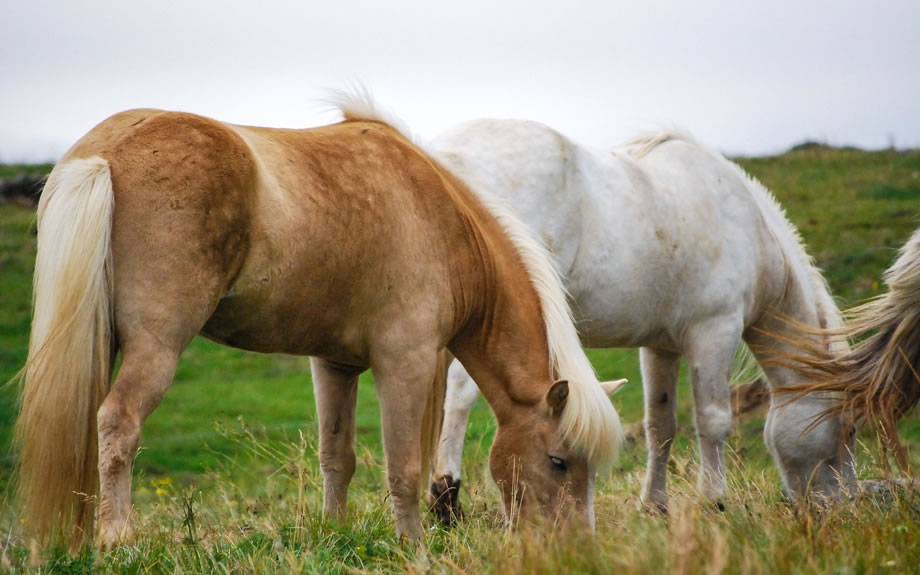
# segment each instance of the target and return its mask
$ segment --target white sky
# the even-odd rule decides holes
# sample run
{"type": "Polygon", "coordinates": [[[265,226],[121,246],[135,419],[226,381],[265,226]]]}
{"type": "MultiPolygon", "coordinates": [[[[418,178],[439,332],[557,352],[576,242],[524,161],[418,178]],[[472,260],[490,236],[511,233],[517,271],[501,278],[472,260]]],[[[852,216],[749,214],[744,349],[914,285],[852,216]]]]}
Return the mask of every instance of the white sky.
{"type": "Polygon", "coordinates": [[[156,107],[194,112],[237,123],[303,128],[336,120],[316,101],[326,89],[364,81],[383,106],[402,117],[415,133],[428,138],[458,122],[477,117],[516,117],[540,120],[587,144],[609,147],[643,130],[675,127],[688,130],[707,144],[730,153],[757,154],[777,152],[806,139],[870,147],[920,147],[920,0],[600,1],[368,1],[352,0],[239,2],[186,0],[14,0],[4,3],[0,25],[0,162],[54,159],[95,124],[115,112],[131,107],[156,107]]]}

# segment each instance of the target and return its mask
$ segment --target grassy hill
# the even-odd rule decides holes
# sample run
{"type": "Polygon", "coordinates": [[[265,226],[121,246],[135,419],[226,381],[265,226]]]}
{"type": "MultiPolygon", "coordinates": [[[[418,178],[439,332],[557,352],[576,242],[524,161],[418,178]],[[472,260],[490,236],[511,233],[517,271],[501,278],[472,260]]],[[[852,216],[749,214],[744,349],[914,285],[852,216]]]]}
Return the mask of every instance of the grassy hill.
{"type": "MultiPolygon", "coordinates": [[[[222,347],[198,338],[184,354],[173,387],[145,427],[134,482],[139,538],[137,544],[99,557],[58,555],[51,567],[73,573],[94,563],[103,572],[233,571],[237,572],[383,570],[399,571],[426,563],[393,537],[383,472],[376,397],[366,374],[359,389],[358,423],[359,469],[352,487],[352,513],[346,521],[334,525],[321,519],[321,481],[315,458],[315,418],[308,359],[254,354],[222,347]]],[[[778,476],[762,444],[763,418],[745,421],[730,438],[730,490],[724,515],[698,505],[692,487],[696,463],[691,422],[691,394],[683,375],[680,390],[680,435],[672,467],[673,511],[669,522],[634,510],[646,457],[642,445],[627,448],[612,478],[600,483],[597,501],[598,535],[594,541],[512,536],[501,530],[497,495],[487,475],[487,454],[494,423],[484,403],[474,411],[465,457],[472,519],[453,532],[430,528],[428,562],[436,571],[483,572],[527,571],[644,572],[672,569],[685,572],[855,572],[914,569],[920,558],[920,502],[914,497],[864,501],[819,517],[801,513],[782,499],[778,476]]],[[[799,229],[843,307],[880,293],[880,274],[893,260],[897,249],[920,222],[920,152],[864,151],[810,146],[775,157],[739,159],[740,164],[773,191],[799,229]]],[[[33,211],[8,204],[0,210],[0,381],[12,377],[25,360],[29,323],[30,277],[34,256],[33,211]]],[[[624,422],[641,420],[642,395],[636,350],[590,350],[589,355],[603,378],[629,377],[632,381],[615,399],[624,422]]],[[[0,551],[0,566],[21,565],[27,550],[16,538],[18,524],[11,508],[2,515],[12,543],[0,551]]],[[[0,442],[6,455],[16,406],[12,389],[0,392],[0,442]]],[[[861,475],[876,476],[884,472],[867,439],[861,475]]],[[[902,434],[911,446],[920,442],[920,426],[913,420],[902,423],[902,434]]],[[[13,464],[12,454],[0,458],[0,481],[5,484],[13,464]]]]}

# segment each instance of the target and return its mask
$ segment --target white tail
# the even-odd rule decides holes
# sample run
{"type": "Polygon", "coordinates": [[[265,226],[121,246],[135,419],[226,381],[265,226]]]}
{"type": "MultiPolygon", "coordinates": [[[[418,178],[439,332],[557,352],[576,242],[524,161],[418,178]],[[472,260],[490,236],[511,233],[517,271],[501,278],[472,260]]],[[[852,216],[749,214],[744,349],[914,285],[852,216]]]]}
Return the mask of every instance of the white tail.
{"type": "Polygon", "coordinates": [[[112,312],[113,291],[111,237],[114,197],[108,163],[100,157],[70,160],[55,167],[46,185],[38,207],[38,245],[33,288],[33,317],[28,360],[20,375],[23,382],[21,395],[22,409],[16,425],[16,439],[20,450],[18,487],[26,530],[42,547],[53,539],[68,541],[72,549],[81,545],[85,537],[92,534],[93,498],[98,489],[96,413],[108,391],[113,359],[112,312]]]}

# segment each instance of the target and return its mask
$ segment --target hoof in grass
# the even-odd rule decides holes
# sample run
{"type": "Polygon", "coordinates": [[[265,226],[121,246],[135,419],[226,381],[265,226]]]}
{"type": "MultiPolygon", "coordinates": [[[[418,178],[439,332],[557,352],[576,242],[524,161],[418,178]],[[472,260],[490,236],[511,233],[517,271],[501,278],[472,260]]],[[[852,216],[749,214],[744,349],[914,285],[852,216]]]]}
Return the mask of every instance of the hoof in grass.
{"type": "Polygon", "coordinates": [[[432,482],[430,489],[430,500],[429,511],[434,514],[440,523],[446,527],[450,527],[463,518],[463,513],[459,498],[459,492],[461,484],[461,479],[455,479],[451,476],[445,476],[432,482]]]}

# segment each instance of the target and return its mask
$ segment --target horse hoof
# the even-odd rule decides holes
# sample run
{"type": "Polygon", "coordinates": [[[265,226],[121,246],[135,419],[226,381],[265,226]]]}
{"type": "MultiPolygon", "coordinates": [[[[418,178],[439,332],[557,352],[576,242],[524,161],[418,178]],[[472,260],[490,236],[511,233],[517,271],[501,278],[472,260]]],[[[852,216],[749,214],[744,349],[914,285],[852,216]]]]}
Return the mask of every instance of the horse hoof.
{"type": "Polygon", "coordinates": [[[130,542],[133,536],[132,530],[130,526],[125,526],[121,529],[115,528],[101,528],[96,541],[97,548],[101,551],[105,552],[113,550],[130,542]]]}
{"type": "Polygon", "coordinates": [[[645,501],[640,500],[638,504],[639,510],[650,515],[668,518],[669,513],[667,502],[645,501]]]}
{"type": "Polygon", "coordinates": [[[448,475],[436,480],[432,482],[430,489],[430,496],[431,502],[429,506],[429,510],[444,527],[450,527],[463,518],[463,513],[459,498],[459,492],[461,484],[461,480],[448,475]]]}

